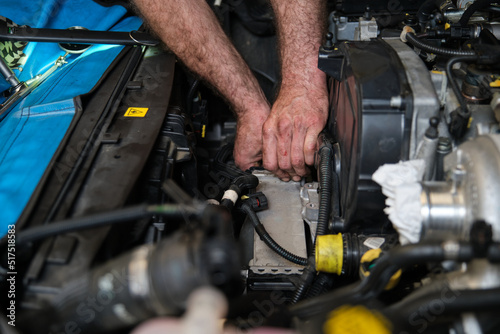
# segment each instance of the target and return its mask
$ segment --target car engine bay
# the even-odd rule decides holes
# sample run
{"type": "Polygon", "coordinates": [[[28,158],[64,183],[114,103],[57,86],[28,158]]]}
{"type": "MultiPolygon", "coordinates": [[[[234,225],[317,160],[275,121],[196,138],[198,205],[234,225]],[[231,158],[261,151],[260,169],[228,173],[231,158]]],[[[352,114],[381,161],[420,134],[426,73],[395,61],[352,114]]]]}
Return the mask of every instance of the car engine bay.
{"type": "MultiPolygon", "coordinates": [[[[223,333],[217,321],[223,317],[225,327],[239,333],[274,328],[287,333],[496,333],[500,332],[500,82],[500,3],[496,1],[451,0],[351,1],[329,1],[328,32],[318,54],[318,67],[328,75],[329,116],[326,128],[321,133],[312,173],[300,182],[284,182],[261,167],[240,171],[232,158],[236,120],[226,102],[159,44],[154,46],[144,30],[123,35],[141,43],[124,46],[91,90],[76,97],[76,114],[28,201],[0,240],[1,333],[129,333],[144,321],[164,316],[183,323],[170,332],[223,333]]],[[[280,77],[272,10],[264,0],[232,0],[212,3],[222,26],[252,70],[271,103],[278,89],[280,77]]],[[[11,107],[37,89],[10,78],[11,87],[0,107],[0,128],[11,107]]],[[[17,37],[9,25],[13,41],[40,36],[18,26],[17,37]]],[[[7,80],[11,70],[1,71],[7,80]]]]}

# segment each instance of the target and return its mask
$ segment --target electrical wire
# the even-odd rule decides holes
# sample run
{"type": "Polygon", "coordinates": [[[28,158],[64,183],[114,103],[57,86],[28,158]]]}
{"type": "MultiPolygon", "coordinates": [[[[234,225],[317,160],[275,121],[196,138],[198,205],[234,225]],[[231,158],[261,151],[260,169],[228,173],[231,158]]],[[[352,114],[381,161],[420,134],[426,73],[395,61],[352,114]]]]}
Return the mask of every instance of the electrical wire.
{"type": "Polygon", "coordinates": [[[302,266],[306,266],[308,263],[308,259],[301,257],[290,252],[285,249],[278,244],[268,233],[265,228],[260,221],[258,217],[251,207],[251,206],[244,202],[241,207],[241,208],[247,215],[251,223],[255,229],[257,233],[261,239],[268,247],[281,256],[287,260],[302,266]]]}
{"type": "Polygon", "coordinates": [[[466,119],[470,117],[470,112],[467,107],[465,100],[461,92],[457,82],[453,74],[453,65],[457,63],[464,62],[470,62],[477,61],[478,57],[475,55],[471,56],[464,56],[456,57],[452,58],[447,62],[445,70],[448,81],[458,101],[460,109],[457,111],[460,116],[466,119]]]}

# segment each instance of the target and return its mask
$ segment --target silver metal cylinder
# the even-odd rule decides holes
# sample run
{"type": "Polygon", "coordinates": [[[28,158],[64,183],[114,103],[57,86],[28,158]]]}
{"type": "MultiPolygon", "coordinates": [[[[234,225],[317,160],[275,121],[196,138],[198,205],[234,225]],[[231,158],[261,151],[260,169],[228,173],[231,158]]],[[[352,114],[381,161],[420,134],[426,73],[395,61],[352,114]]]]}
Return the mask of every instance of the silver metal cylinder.
{"type": "Polygon", "coordinates": [[[421,209],[422,221],[421,240],[435,240],[462,239],[461,236],[466,217],[466,205],[463,192],[459,189],[454,189],[454,185],[449,182],[426,182],[422,184],[421,201],[421,209]]]}
{"type": "Polygon", "coordinates": [[[422,225],[421,240],[444,240],[448,239],[459,240],[468,240],[471,226],[475,221],[483,220],[493,227],[493,239],[500,242],[500,135],[478,136],[473,140],[464,143],[455,151],[445,157],[445,170],[448,175],[447,181],[437,182],[423,182],[421,196],[421,209],[422,225]]]}

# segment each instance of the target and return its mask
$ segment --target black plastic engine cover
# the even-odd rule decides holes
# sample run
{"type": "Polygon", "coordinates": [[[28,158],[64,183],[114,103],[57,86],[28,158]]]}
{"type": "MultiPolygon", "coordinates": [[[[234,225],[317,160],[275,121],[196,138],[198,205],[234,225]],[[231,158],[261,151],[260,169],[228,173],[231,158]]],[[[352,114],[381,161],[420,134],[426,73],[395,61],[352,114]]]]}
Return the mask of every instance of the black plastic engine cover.
{"type": "Polygon", "coordinates": [[[412,111],[411,93],[403,67],[396,54],[391,47],[381,40],[366,42],[351,42],[340,44],[336,50],[328,51],[321,50],[319,67],[334,78],[330,77],[330,114],[327,129],[339,145],[340,165],[339,175],[340,191],[340,215],[346,224],[356,221],[371,222],[384,220],[384,198],[379,187],[371,178],[378,167],[386,163],[396,163],[401,160],[407,160],[408,156],[412,111]]]}

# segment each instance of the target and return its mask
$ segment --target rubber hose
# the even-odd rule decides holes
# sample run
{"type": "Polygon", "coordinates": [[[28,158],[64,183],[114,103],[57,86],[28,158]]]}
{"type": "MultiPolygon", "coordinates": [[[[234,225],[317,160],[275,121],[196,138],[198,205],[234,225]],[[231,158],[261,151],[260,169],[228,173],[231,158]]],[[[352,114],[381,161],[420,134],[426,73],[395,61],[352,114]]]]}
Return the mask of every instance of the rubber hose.
{"type": "Polygon", "coordinates": [[[409,302],[403,301],[392,306],[388,310],[390,317],[400,323],[402,327],[410,328],[410,319],[414,318],[413,314],[418,310],[432,310],[436,305],[436,301],[441,301],[439,316],[452,315],[456,315],[469,312],[496,311],[500,310],[500,288],[494,289],[460,290],[450,290],[447,294],[448,297],[443,301],[445,290],[429,293],[409,302]]]}
{"type": "Polygon", "coordinates": [[[475,52],[471,50],[457,50],[440,47],[434,46],[426,43],[417,37],[414,33],[411,32],[406,34],[406,38],[409,43],[418,48],[427,52],[433,53],[439,55],[452,57],[455,56],[476,56],[475,52]]]}
{"type": "Polygon", "coordinates": [[[287,260],[302,266],[306,266],[308,263],[307,259],[296,255],[286,250],[279,245],[268,233],[265,228],[261,223],[258,217],[251,207],[245,203],[240,208],[246,213],[260,238],[267,246],[279,255],[287,260]]]}
{"type": "Polygon", "coordinates": [[[318,296],[324,293],[330,289],[333,285],[333,276],[330,274],[325,273],[321,272],[322,273],[319,273],[316,279],[307,293],[307,298],[310,298],[318,296]]]}
{"type": "Polygon", "coordinates": [[[331,148],[327,146],[323,146],[320,150],[319,180],[320,194],[318,221],[316,235],[325,235],[327,231],[331,210],[332,186],[332,153],[331,148]]]}
{"type": "Polygon", "coordinates": [[[429,17],[432,13],[434,9],[438,9],[440,4],[443,1],[439,0],[427,0],[420,6],[417,13],[417,17],[422,28],[427,23],[429,19],[429,17]]]}
{"type": "Polygon", "coordinates": [[[19,232],[16,237],[16,243],[19,244],[40,240],[48,237],[75,231],[110,225],[117,223],[127,222],[154,215],[160,215],[172,218],[182,218],[186,214],[194,214],[193,208],[183,205],[166,205],[153,206],[141,205],[122,209],[83,217],[73,218],[32,228],[19,232]]]}
{"type": "MultiPolygon", "coordinates": [[[[395,248],[385,256],[381,257],[366,280],[362,281],[359,288],[359,294],[369,299],[379,295],[383,291],[393,274],[398,270],[413,264],[435,262],[440,262],[448,259],[449,255],[442,244],[413,244],[402,247],[395,248]]],[[[470,261],[474,256],[471,244],[460,244],[459,249],[456,254],[457,261],[470,261]]]]}
{"type": "Polygon", "coordinates": [[[479,10],[487,7],[491,4],[496,3],[499,1],[497,0],[477,0],[472,3],[465,11],[462,15],[459,21],[460,26],[466,26],[474,13],[479,10]]]}
{"type": "MultiPolygon", "coordinates": [[[[339,289],[316,298],[304,301],[291,307],[290,310],[294,315],[304,318],[320,314],[326,309],[333,309],[339,306],[350,303],[360,303],[376,297],[383,291],[393,274],[399,269],[422,263],[439,262],[450,259],[451,255],[445,250],[443,244],[416,244],[394,248],[385,254],[376,264],[367,279],[339,289]]],[[[459,244],[458,250],[454,255],[454,260],[466,262],[471,260],[474,256],[472,246],[468,244],[459,244]]],[[[496,253],[498,248],[500,255],[500,247],[495,244],[490,247],[490,253],[487,258],[496,258],[496,253]]]]}

